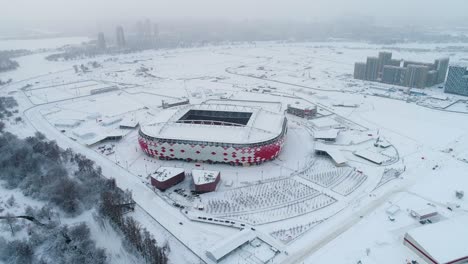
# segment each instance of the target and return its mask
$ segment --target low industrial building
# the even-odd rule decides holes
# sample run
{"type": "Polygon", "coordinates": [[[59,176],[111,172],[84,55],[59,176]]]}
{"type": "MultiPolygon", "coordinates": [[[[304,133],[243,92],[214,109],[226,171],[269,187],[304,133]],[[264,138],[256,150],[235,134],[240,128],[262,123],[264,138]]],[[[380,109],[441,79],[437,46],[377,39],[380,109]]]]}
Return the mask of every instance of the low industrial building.
{"type": "Polygon", "coordinates": [[[410,212],[413,217],[417,218],[418,221],[424,221],[432,218],[438,216],[438,213],[436,209],[432,207],[428,207],[426,208],[418,209],[414,209],[410,212]]]}
{"type": "Polygon", "coordinates": [[[388,160],[388,157],[385,156],[380,153],[368,150],[369,149],[361,149],[363,150],[358,150],[352,153],[354,154],[354,155],[369,161],[376,164],[380,165],[384,163],[384,162],[388,160]]]}
{"type": "Polygon", "coordinates": [[[306,105],[302,104],[298,103],[300,104],[293,104],[295,105],[288,104],[287,107],[287,113],[303,118],[309,119],[313,117],[317,114],[317,106],[306,105]]]}
{"type": "Polygon", "coordinates": [[[55,127],[62,128],[74,128],[78,127],[81,123],[81,120],[73,119],[61,119],[54,122],[55,127]]]}
{"type": "Polygon", "coordinates": [[[161,167],[149,177],[151,177],[151,185],[162,191],[164,191],[169,188],[183,181],[185,177],[185,173],[184,169],[180,168],[170,167],[161,167]]]}
{"type": "Polygon", "coordinates": [[[211,192],[216,190],[217,185],[219,182],[221,177],[219,171],[199,170],[192,170],[192,174],[193,180],[195,187],[195,191],[200,193],[211,192]]]}
{"type": "Polygon", "coordinates": [[[340,150],[334,149],[331,147],[325,144],[320,143],[316,143],[315,147],[315,151],[317,155],[324,155],[330,157],[333,161],[336,166],[345,166],[347,162],[347,160],[341,152],[340,150]]]}
{"type": "Polygon", "coordinates": [[[319,130],[314,132],[314,136],[315,140],[321,140],[326,141],[335,142],[337,138],[340,131],[339,129],[330,129],[328,130],[319,130]]]}
{"type": "Polygon", "coordinates": [[[109,118],[104,118],[100,120],[100,125],[105,126],[110,126],[118,123],[122,121],[122,118],[118,117],[113,117],[109,118]]]}
{"type": "Polygon", "coordinates": [[[116,86],[108,86],[110,87],[105,87],[93,89],[90,90],[90,94],[93,95],[103,93],[114,91],[116,91],[120,89],[116,86]]]}
{"type": "Polygon", "coordinates": [[[468,230],[467,226],[468,220],[468,216],[462,216],[432,224],[427,224],[409,231],[405,234],[403,243],[418,256],[428,263],[433,264],[455,264],[468,263],[468,230]]]}
{"type": "Polygon", "coordinates": [[[252,230],[248,229],[244,229],[233,236],[225,240],[220,243],[218,243],[206,252],[207,256],[213,261],[218,262],[230,253],[238,248],[239,248],[250,241],[254,240],[257,236],[252,230]]]}
{"type": "Polygon", "coordinates": [[[122,129],[134,129],[138,127],[139,125],[139,121],[135,118],[125,118],[120,122],[119,127],[122,129]]]}
{"type": "Polygon", "coordinates": [[[189,99],[184,99],[186,100],[172,100],[170,101],[162,100],[162,108],[165,109],[172,107],[183,105],[186,105],[190,103],[189,99]]]}
{"type": "Polygon", "coordinates": [[[318,130],[326,130],[330,129],[343,127],[339,122],[334,119],[330,117],[320,117],[322,118],[317,118],[310,121],[310,122],[314,128],[315,128],[318,130]]]}

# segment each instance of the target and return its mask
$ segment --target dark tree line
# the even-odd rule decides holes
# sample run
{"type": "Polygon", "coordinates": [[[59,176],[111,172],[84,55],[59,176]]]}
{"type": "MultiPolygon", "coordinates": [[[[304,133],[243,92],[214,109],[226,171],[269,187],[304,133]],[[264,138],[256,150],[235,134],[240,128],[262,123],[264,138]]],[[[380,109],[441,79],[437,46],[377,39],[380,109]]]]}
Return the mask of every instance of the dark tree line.
{"type": "Polygon", "coordinates": [[[110,184],[109,189],[101,194],[101,201],[99,210],[100,214],[109,219],[113,225],[119,228],[123,233],[127,245],[141,254],[147,263],[162,264],[168,263],[167,255],[170,249],[167,244],[161,247],[159,247],[152,234],[146,229],[141,227],[139,223],[133,218],[125,215],[129,210],[133,210],[133,202],[131,198],[131,193],[127,191],[123,191],[117,188],[115,184],[110,184]]]}

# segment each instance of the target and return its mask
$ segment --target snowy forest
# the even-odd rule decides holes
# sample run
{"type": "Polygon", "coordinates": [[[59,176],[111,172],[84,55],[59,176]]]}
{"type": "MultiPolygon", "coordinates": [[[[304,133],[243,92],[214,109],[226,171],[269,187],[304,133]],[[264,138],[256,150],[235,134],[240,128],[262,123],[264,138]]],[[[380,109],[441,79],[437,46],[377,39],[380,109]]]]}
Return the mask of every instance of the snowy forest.
{"type": "MultiPolygon", "coordinates": [[[[4,203],[0,204],[0,224],[11,233],[11,239],[0,238],[0,262],[11,263],[108,263],[105,250],[96,246],[90,235],[90,230],[85,222],[71,226],[61,223],[61,217],[77,217],[85,211],[95,209],[102,220],[107,221],[123,236],[127,250],[136,255],[147,263],[167,263],[168,245],[158,245],[154,237],[133,218],[124,214],[133,210],[132,192],[120,190],[113,179],[106,179],[102,177],[100,168],[84,156],[76,153],[69,149],[63,150],[53,141],[48,141],[41,133],[22,139],[4,130],[6,125],[2,122],[0,128],[0,179],[7,189],[19,189],[26,196],[46,203],[42,208],[27,207],[21,215],[4,214],[2,206],[13,206],[16,200],[13,196],[4,203]],[[26,232],[26,237],[15,239],[15,234],[26,232]]],[[[16,102],[2,98],[0,102],[2,118],[8,118],[7,114],[16,106],[16,102]]]]}

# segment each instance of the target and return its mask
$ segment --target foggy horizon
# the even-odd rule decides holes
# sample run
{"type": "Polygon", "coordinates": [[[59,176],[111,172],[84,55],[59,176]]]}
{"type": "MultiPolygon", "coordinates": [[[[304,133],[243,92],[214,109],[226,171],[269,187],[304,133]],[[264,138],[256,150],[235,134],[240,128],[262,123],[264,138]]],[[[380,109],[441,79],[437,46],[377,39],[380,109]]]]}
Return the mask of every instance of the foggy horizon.
{"type": "Polygon", "coordinates": [[[19,1],[1,3],[4,12],[0,18],[1,28],[22,27],[53,27],[57,28],[74,27],[78,23],[90,29],[106,23],[125,23],[129,21],[147,18],[157,22],[162,21],[223,21],[230,22],[257,21],[310,23],[319,22],[340,21],[343,17],[349,20],[356,18],[365,17],[378,24],[401,26],[406,24],[419,25],[439,25],[460,23],[464,27],[462,22],[468,8],[468,2],[461,0],[454,0],[449,3],[432,0],[427,1],[421,0],[410,1],[398,0],[391,1],[377,0],[359,0],[355,1],[333,0],[322,0],[308,1],[304,0],[276,1],[259,0],[254,2],[246,0],[230,1],[203,0],[194,2],[186,0],[166,1],[129,1],[119,0],[115,1],[105,0],[97,2],[92,0],[74,1],[47,0],[37,1],[19,0],[19,1]]]}

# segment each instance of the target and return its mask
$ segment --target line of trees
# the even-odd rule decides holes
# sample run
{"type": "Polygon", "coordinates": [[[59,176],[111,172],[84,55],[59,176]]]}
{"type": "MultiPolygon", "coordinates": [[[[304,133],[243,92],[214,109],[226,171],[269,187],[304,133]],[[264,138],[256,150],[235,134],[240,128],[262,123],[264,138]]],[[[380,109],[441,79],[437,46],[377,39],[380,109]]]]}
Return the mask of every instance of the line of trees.
{"type": "Polygon", "coordinates": [[[131,198],[131,193],[127,191],[124,192],[117,188],[115,184],[111,184],[107,190],[101,194],[101,201],[99,210],[100,214],[109,219],[114,226],[121,230],[129,247],[141,254],[147,263],[157,263],[163,264],[168,263],[168,259],[167,255],[170,249],[167,244],[159,247],[156,241],[149,231],[141,227],[139,223],[132,217],[125,216],[125,213],[133,209],[133,204],[131,198]]]}

